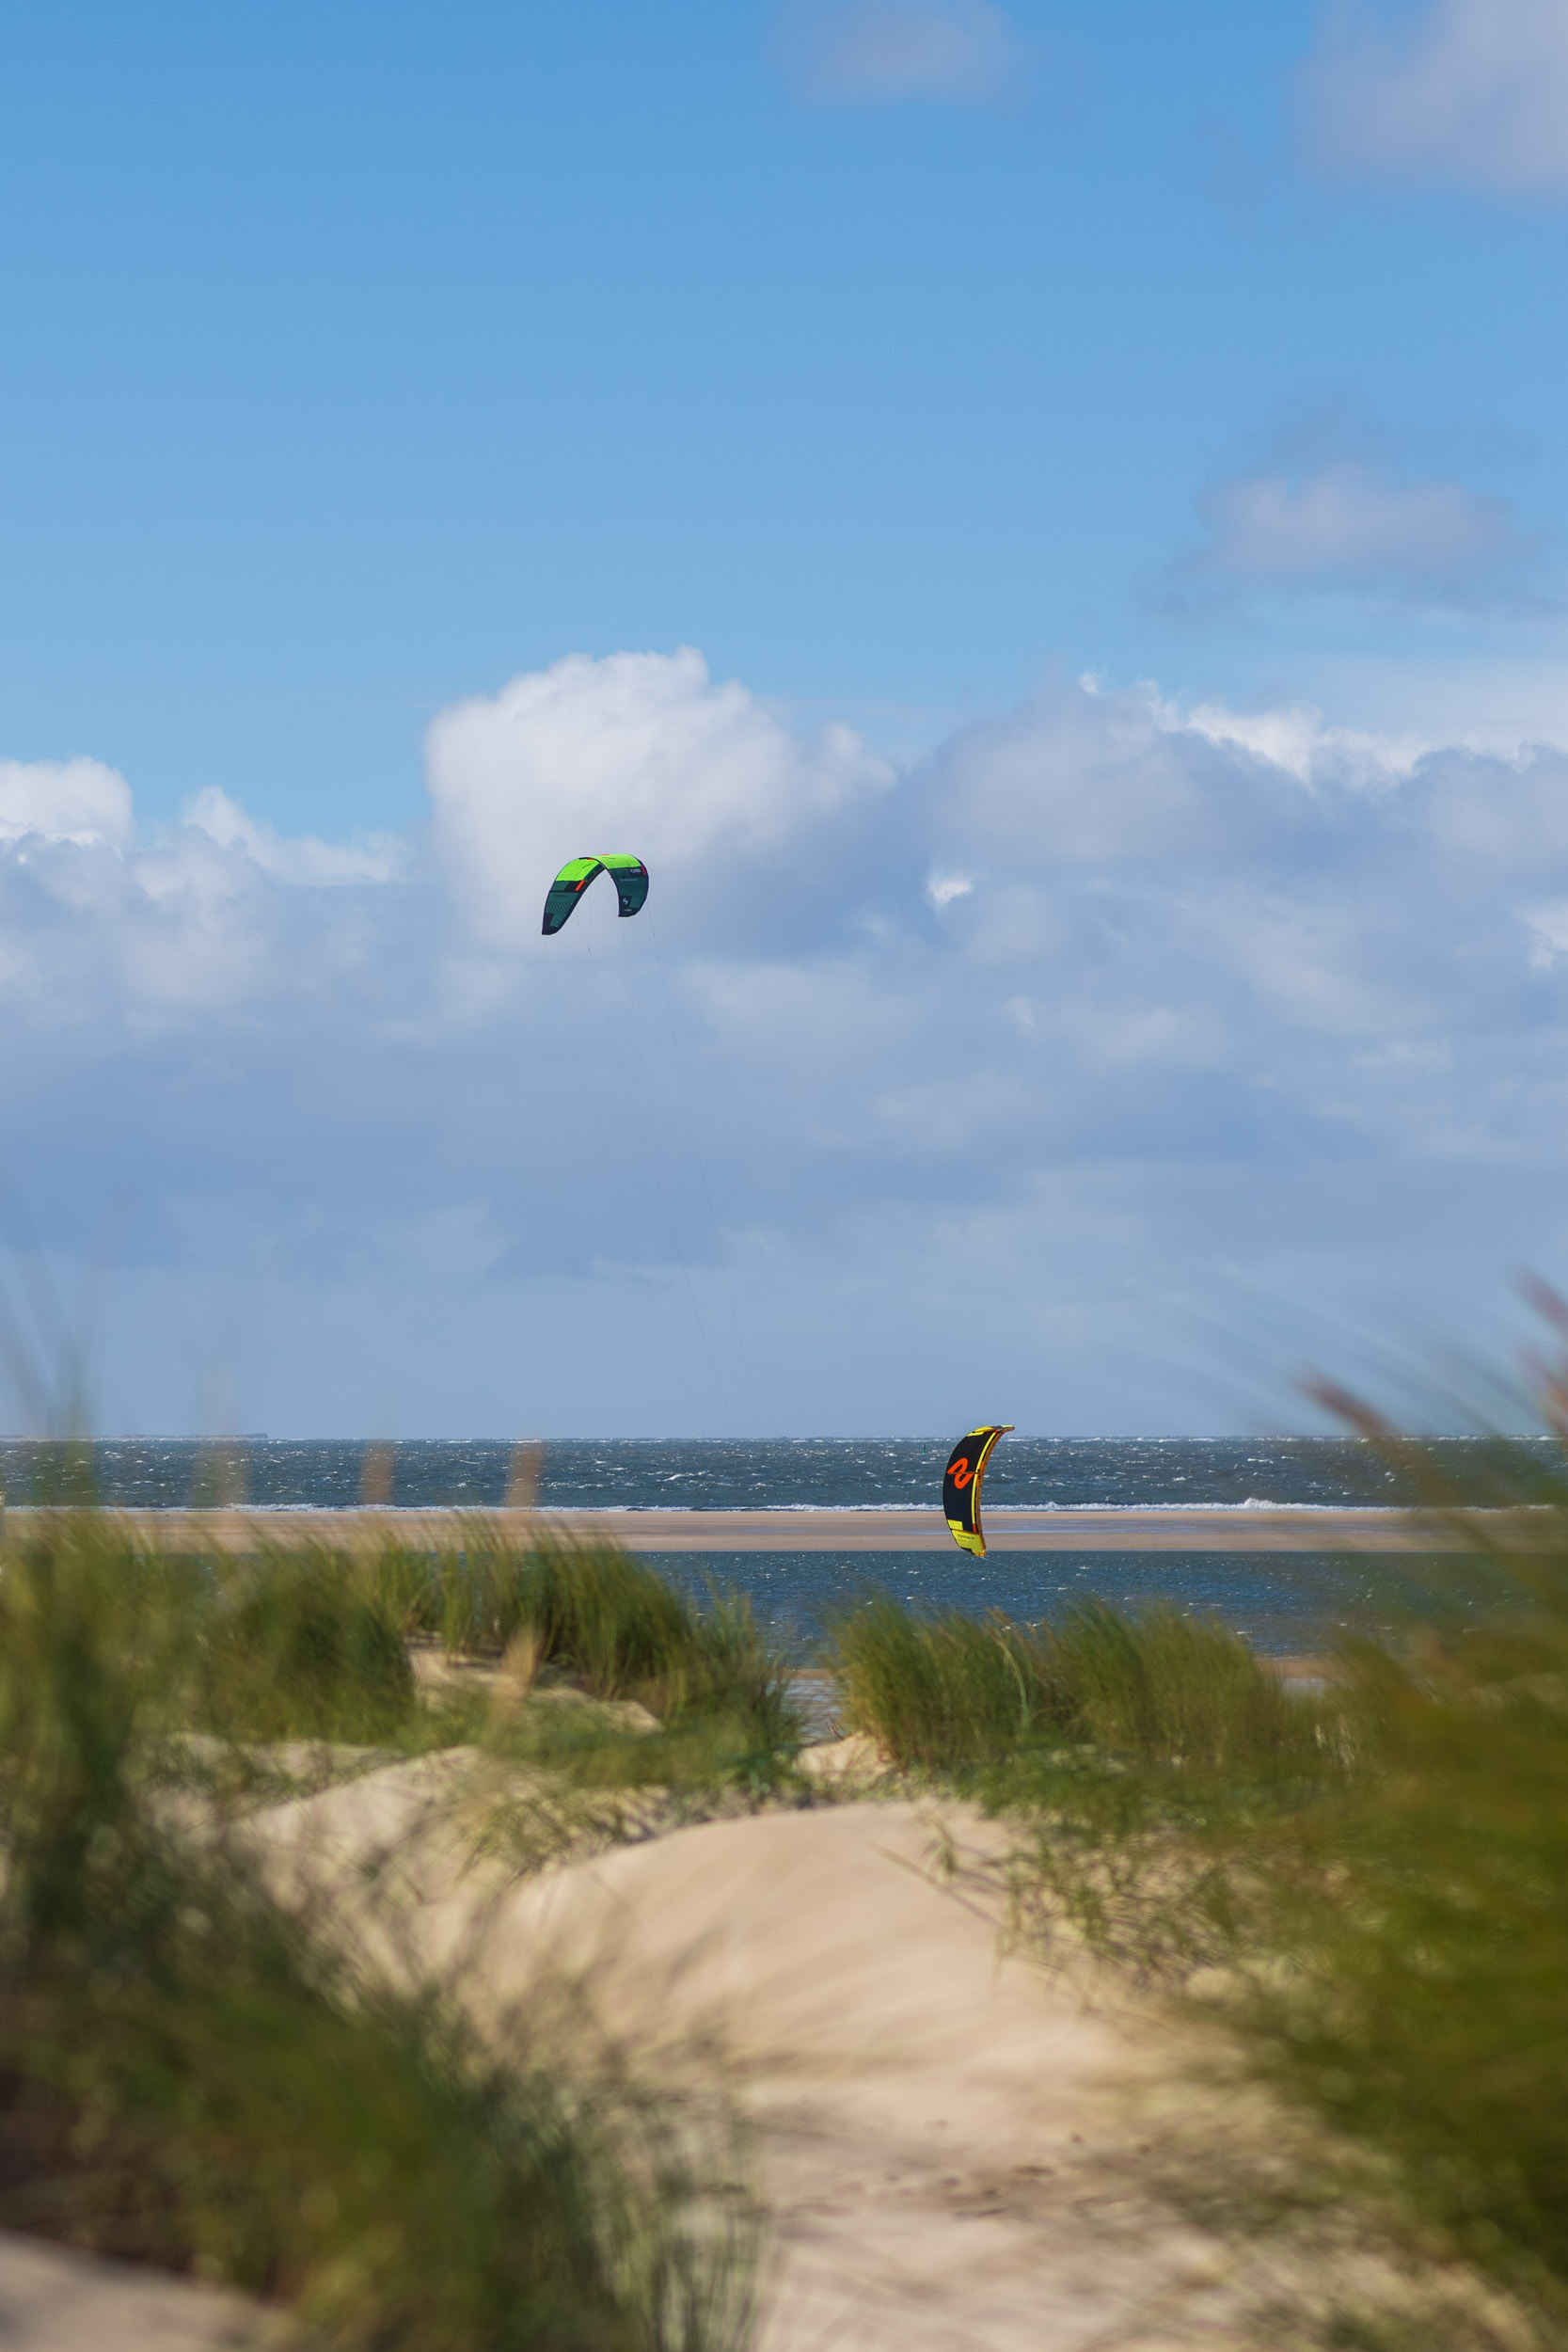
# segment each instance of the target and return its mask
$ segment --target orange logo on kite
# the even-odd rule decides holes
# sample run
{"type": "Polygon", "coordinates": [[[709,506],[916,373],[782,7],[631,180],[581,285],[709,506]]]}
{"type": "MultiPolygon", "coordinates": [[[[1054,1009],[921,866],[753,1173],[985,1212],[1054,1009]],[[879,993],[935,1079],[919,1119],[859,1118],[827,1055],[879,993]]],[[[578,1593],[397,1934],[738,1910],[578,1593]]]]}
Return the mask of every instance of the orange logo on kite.
{"type": "Polygon", "coordinates": [[[972,1475],[967,1457],[959,1457],[958,1461],[951,1466],[950,1474],[954,1486],[961,1491],[971,1481],[972,1475]]]}

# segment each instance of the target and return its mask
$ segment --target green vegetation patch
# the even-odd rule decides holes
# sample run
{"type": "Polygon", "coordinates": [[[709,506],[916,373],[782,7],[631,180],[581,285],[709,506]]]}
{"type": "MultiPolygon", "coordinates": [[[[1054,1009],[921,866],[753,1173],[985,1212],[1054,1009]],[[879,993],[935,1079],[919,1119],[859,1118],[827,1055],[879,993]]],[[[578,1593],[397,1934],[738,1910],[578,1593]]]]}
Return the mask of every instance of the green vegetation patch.
{"type": "Polygon", "coordinates": [[[994,1613],[980,1621],[955,1611],[917,1617],[890,1597],[879,1596],[835,1620],[831,1656],[852,1725],[872,1735],[895,1766],[949,1772],[986,1766],[1022,1769],[1027,1790],[1029,1763],[1077,1748],[1172,1765],[1179,1770],[1241,1769],[1311,1753],[1315,1729],[1275,1675],[1227,1628],[1161,1605],[1132,1618],[1096,1600],[1078,1605],[1054,1625],[1022,1627],[994,1613]]]}
{"type": "Polygon", "coordinates": [[[234,1739],[265,1741],[299,1738],[371,1744],[396,1740],[413,1717],[417,1697],[406,1647],[398,1621],[370,1581],[356,1573],[325,1546],[269,1550],[214,1572],[209,1604],[200,1615],[191,1692],[194,1722],[234,1739]]]}
{"type": "Polygon", "coordinates": [[[449,1654],[500,1664],[514,1697],[467,1706],[468,1734],[498,1753],[590,1785],[748,1787],[759,1793],[780,1783],[803,1736],[787,1659],[760,1632],[746,1597],[715,1591],[697,1604],[614,1545],[546,1535],[526,1546],[506,1543],[477,1518],[463,1546],[423,1554],[388,1545],[359,1571],[376,1605],[405,1635],[435,1641],[449,1654]],[[545,1709],[519,1702],[534,1688],[564,1680],[610,1708],[629,1702],[655,1719],[655,1729],[631,1730],[610,1711],[545,1709]]]}
{"type": "Polygon", "coordinates": [[[672,2352],[738,2344],[746,2336],[748,2225],[723,2122],[661,2111],[591,2041],[576,2013],[559,2005],[481,2042],[448,1989],[400,1991],[357,1970],[330,1938],[270,1900],[210,1809],[200,1832],[182,1836],[167,1795],[188,1748],[192,1710],[302,1731],[345,1724],[345,1686],[363,1674],[388,1721],[414,1701],[385,1644],[388,1616],[370,1585],[314,1563],[163,1562],[84,1512],[7,1555],[0,1583],[0,2224],[232,2281],[281,2303],[342,2352],[672,2352]]]}

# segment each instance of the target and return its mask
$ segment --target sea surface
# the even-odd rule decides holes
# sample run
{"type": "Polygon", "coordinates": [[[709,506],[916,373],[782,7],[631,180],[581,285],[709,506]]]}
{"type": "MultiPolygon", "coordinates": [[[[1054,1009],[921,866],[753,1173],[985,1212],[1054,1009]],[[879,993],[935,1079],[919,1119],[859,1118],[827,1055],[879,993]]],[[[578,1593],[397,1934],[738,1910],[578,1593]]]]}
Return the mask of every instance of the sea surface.
{"type": "MultiPolygon", "coordinates": [[[[1434,1593],[1463,1609],[1478,1598],[1464,1564],[1300,1554],[994,1551],[982,1561],[955,1551],[803,1553],[789,1549],[789,1515],[809,1508],[888,1509],[937,1504],[950,1438],[876,1440],[553,1441],[543,1449],[538,1501],[548,1507],[772,1509],[781,1517],[777,1551],[658,1555],[658,1569],[700,1594],[715,1583],[749,1590],[763,1620],[811,1644],[829,1615],[883,1589],[922,1609],[999,1610],[1027,1621],[1050,1616],[1091,1595],[1130,1606],[1157,1597],[1221,1615],[1267,1650],[1310,1650],[1348,1624],[1380,1629],[1434,1593]]],[[[9,1501],[52,1500],[84,1486],[108,1505],[163,1507],[229,1500],[278,1508],[353,1507],[390,1473],[390,1506],[498,1507],[505,1500],[514,1450],[505,1441],[409,1441],[372,1450],[358,1441],[278,1440],[252,1435],[216,1443],[157,1437],[99,1440],[77,1451],[0,1438],[0,1484],[9,1501]]],[[[1365,1443],[1342,1438],[1064,1439],[1008,1436],[993,1454],[987,1482],[987,1507],[1398,1504],[1418,1498],[1365,1443]]],[[[1545,1465],[1545,1441],[1444,1439],[1433,1448],[1447,1470],[1481,1490],[1503,1452],[1516,1467],[1545,1465]]]]}

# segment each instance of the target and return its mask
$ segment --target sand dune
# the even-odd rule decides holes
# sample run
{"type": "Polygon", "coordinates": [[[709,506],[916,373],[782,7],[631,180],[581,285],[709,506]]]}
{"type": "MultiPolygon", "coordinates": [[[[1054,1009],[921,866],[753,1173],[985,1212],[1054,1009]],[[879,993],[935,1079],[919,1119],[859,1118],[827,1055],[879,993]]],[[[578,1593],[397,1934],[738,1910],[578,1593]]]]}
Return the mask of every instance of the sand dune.
{"type": "Polygon", "coordinates": [[[281,1885],[344,1884],[344,1867],[376,1853],[391,1861],[410,1928],[388,1940],[373,1897],[339,1926],[385,1963],[469,1972],[474,1997],[496,2015],[547,1982],[575,1979],[604,2030],[625,2044],[644,2074],[675,2090],[726,2083],[753,2132],[769,2228],[760,2352],[1155,2352],[1156,2345],[1223,2345],[1257,2283],[1229,2244],[1184,2220],[1169,2183],[1194,2142],[1268,2136],[1268,2118],[1236,2090],[1200,2077],[1213,2056],[1190,2030],[1107,1997],[1086,2007],[1081,1987],[998,1951],[998,1905],[970,1878],[944,1883],[936,1864],[943,1846],[978,1867],[998,1852],[997,1831],[962,1808],[866,1801],[713,1821],[607,1853],[502,1890],[490,1873],[467,1869],[439,1798],[459,1799],[462,1760],[451,1753],[271,1809],[255,1825],[281,1885]]]}
{"type": "MultiPolygon", "coordinates": [[[[751,2146],[746,2185],[767,2212],[757,2352],[1236,2352],[1317,2335],[1275,2332],[1279,2305],[1429,2297],[1343,2226],[1332,2251],[1235,2226],[1236,2185],[1264,2182],[1291,2135],[1259,2094],[1239,2088],[1220,2045],[1171,2012],[1041,1968],[999,1944],[998,1829],[963,1806],[867,1797],[701,1823],[520,1880],[472,1849],[484,1808],[527,1788],[469,1750],[449,1750],[259,1809],[245,1832],[277,1891],[294,1902],[322,1899],[322,1919],[373,1966],[461,1986],[472,2010],[499,2032],[515,2010],[537,2022],[564,1986],[562,2063],[583,2051],[582,2005],[645,2078],[679,2101],[734,2099],[751,2146]]],[[[204,2352],[246,2340],[238,2299],[0,2238],[0,2334],[25,2352],[100,2352],[104,2344],[204,2352]]]]}
{"type": "MultiPolygon", "coordinates": [[[[1154,2312],[1212,2330],[1216,2283],[1230,2266],[1223,2249],[1180,2223],[1142,2184],[1151,2109],[1171,2059],[1166,2038],[1129,2016],[1085,2010],[1074,1988],[1049,1982],[1022,1960],[998,1958],[995,1915],[931,1878],[939,1823],[914,1804],[858,1804],[706,1825],[545,1879],[517,1899],[507,1933],[542,1940],[560,1961],[588,1963],[599,2013],[659,2071],[678,2067],[683,2038],[711,2039],[761,2139],[767,2198],[777,2237],[761,2342],[767,2352],[964,2346],[1005,2352],[1144,2342],[1154,2312]]],[[[971,1849],[995,1844],[973,1820],[949,1815],[942,1828],[971,1849]]]]}

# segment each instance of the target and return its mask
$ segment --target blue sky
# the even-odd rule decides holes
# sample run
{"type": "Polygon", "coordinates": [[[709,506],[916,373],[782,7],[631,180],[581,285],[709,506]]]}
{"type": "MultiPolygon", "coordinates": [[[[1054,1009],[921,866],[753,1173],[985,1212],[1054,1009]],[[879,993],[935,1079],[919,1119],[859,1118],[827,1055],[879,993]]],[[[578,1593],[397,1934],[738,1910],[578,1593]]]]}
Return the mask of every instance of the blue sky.
{"type": "Polygon", "coordinates": [[[1568,21],[1557,0],[1417,0],[1392,7],[780,0],[780,5],[80,7],[55,1],[0,23],[0,985],[14,1282],[45,1263],[63,1304],[22,1311],[86,1328],[104,1425],[400,1433],[927,1429],[991,1411],[1036,1429],[1219,1428],[1259,1415],[1302,1351],[1431,1313],[1490,1333],[1513,1266],[1563,1272],[1562,960],[1568,953],[1568,469],[1561,313],[1568,202],[1568,21]],[[542,961],[535,909],[552,861],[594,845],[648,855],[657,927],[609,926],[542,961]]]}

